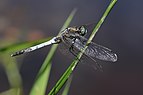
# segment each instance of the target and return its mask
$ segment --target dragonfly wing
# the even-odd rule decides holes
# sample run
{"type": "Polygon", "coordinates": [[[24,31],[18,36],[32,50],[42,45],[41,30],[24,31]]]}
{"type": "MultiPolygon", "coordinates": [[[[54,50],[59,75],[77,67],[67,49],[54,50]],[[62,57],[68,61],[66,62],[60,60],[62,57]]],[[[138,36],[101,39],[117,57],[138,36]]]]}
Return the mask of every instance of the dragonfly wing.
{"type": "Polygon", "coordinates": [[[93,57],[94,57],[101,60],[114,62],[117,61],[117,55],[114,53],[109,49],[105,47],[92,42],[92,44],[91,42],[85,52],[85,54],[90,56],[93,57]]]}
{"type": "MultiPolygon", "coordinates": [[[[101,60],[114,62],[117,61],[117,55],[114,53],[109,49],[105,47],[92,42],[91,42],[88,47],[84,53],[84,54],[93,58],[94,60],[96,58],[101,60]]],[[[76,48],[81,51],[84,47],[86,43],[87,39],[82,37],[81,38],[76,40],[74,46],[76,48]]]]}

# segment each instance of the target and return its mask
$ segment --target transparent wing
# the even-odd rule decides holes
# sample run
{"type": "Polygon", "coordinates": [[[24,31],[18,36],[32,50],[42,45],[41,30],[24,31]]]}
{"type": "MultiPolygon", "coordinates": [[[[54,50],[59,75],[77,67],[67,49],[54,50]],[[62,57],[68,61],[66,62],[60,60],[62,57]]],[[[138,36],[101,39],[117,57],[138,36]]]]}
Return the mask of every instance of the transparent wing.
{"type": "MultiPolygon", "coordinates": [[[[86,55],[95,60],[96,58],[101,60],[114,62],[117,61],[117,55],[114,53],[109,49],[105,47],[92,42],[91,42],[88,47],[84,53],[86,55]]],[[[79,50],[80,51],[83,49],[87,41],[87,39],[83,37],[79,37],[81,38],[76,39],[73,47],[79,50]]]]}

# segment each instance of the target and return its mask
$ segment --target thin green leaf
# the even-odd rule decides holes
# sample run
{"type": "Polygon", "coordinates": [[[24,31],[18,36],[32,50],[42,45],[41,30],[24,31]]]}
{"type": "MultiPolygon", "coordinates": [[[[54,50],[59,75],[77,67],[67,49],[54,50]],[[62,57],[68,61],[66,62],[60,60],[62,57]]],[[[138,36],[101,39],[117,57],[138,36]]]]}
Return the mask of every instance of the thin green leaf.
{"type": "MultiPolygon", "coordinates": [[[[9,95],[9,94],[12,95],[22,95],[22,90],[23,92],[22,87],[22,79],[18,68],[16,60],[10,56],[8,55],[10,54],[2,54],[4,55],[0,55],[1,61],[1,65],[3,65],[3,67],[7,76],[9,84],[9,85],[11,89],[14,88],[14,92],[13,90],[11,91],[12,90],[5,92],[5,94],[6,95],[7,92],[7,95],[9,95]],[[12,92],[10,93],[8,94],[8,92],[12,92]],[[15,94],[12,94],[13,93],[15,94]]],[[[3,95],[4,95],[4,93],[2,94],[3,95]]]]}
{"type": "Polygon", "coordinates": [[[69,90],[72,80],[72,76],[70,77],[69,78],[63,91],[62,95],[68,95],[69,90]]]}
{"type": "MultiPolygon", "coordinates": [[[[45,60],[41,68],[40,69],[40,70],[37,76],[34,84],[31,90],[30,95],[45,95],[45,93],[47,85],[50,72],[50,70],[49,70],[51,66],[51,60],[55,52],[55,50],[56,50],[58,45],[52,45],[50,52],[49,51],[48,55],[45,60]]],[[[65,23],[60,31],[66,28],[66,26],[67,28],[73,18],[74,15],[76,11],[74,9],[71,14],[69,16],[65,23]]]]}
{"type": "Polygon", "coordinates": [[[9,82],[10,86],[10,87],[14,88],[18,88],[22,86],[22,79],[20,75],[18,67],[16,63],[17,63],[16,60],[7,54],[4,54],[0,56],[2,63],[2,64],[4,68],[9,82]]]}
{"type": "Polygon", "coordinates": [[[11,89],[10,89],[6,91],[0,93],[0,95],[24,95],[21,93],[21,89],[19,88],[13,88],[11,89]]]}
{"type": "MultiPolygon", "coordinates": [[[[82,56],[84,51],[85,51],[88,46],[87,44],[84,49],[79,53],[77,57],[72,63],[61,77],[59,80],[53,88],[48,95],[56,95],[65,83],[73,71],[77,65],[79,61],[79,60],[82,56]]],[[[87,42],[88,45],[92,40],[95,35],[99,29],[100,27],[103,23],[105,19],[109,13],[111,9],[112,9],[114,5],[117,1],[118,0],[112,0],[109,5],[105,12],[95,27],[90,37],[89,36],[89,40],[87,42]]]]}

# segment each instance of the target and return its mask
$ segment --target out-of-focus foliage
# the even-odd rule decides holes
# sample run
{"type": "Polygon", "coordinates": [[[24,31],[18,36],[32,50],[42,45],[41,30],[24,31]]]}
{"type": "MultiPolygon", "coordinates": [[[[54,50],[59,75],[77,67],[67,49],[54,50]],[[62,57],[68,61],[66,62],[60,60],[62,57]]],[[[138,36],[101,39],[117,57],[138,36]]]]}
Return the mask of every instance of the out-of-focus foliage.
{"type": "MultiPolygon", "coordinates": [[[[51,49],[44,62],[40,70],[39,71],[38,75],[37,76],[34,84],[30,93],[30,95],[44,95],[45,94],[47,85],[50,72],[49,69],[50,71],[51,65],[51,61],[54,54],[58,45],[53,45],[51,48],[51,49]]],[[[63,26],[60,31],[60,32],[67,27],[68,27],[73,18],[73,17],[75,14],[76,10],[73,10],[65,22],[63,26]]]]}

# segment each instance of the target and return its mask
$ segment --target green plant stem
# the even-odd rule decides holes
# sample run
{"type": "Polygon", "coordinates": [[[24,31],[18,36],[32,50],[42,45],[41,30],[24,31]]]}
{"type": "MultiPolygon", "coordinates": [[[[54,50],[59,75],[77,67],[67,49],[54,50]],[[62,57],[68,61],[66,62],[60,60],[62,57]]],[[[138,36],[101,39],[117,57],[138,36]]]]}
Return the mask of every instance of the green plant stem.
{"type": "MultiPolygon", "coordinates": [[[[2,63],[3,66],[5,70],[8,80],[10,87],[10,89],[15,89],[15,92],[12,92],[16,94],[10,94],[13,95],[22,95],[23,91],[22,93],[22,79],[20,75],[16,60],[12,58],[10,58],[12,57],[8,55],[10,54],[6,54],[4,52],[2,56],[1,54],[0,56],[2,63]]],[[[1,92],[0,94],[1,95],[1,92]]]]}
{"type": "Polygon", "coordinates": [[[89,36],[89,41],[88,39],[87,44],[83,50],[79,53],[77,57],[72,63],[61,77],[54,87],[53,88],[49,93],[48,95],[56,95],[65,83],[73,71],[77,65],[79,61],[79,58],[80,60],[84,52],[88,46],[88,45],[92,40],[102,24],[103,24],[104,21],[107,16],[117,1],[118,0],[112,0],[106,10],[101,18],[93,30],[93,31],[90,37],[89,36]]]}
{"type": "Polygon", "coordinates": [[[72,75],[71,75],[66,83],[65,87],[63,91],[62,95],[68,95],[68,94],[72,80],[72,75]]]}

